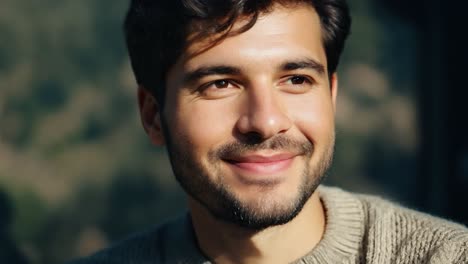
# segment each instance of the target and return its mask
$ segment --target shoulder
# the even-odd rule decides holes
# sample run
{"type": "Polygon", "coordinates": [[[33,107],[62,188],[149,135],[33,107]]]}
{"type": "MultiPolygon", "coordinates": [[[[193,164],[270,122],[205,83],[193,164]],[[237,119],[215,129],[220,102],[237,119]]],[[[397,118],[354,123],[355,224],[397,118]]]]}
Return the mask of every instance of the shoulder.
{"type": "Polygon", "coordinates": [[[401,206],[397,204],[375,196],[365,195],[356,195],[362,203],[366,216],[367,246],[369,249],[374,247],[372,258],[382,255],[391,254],[396,263],[406,262],[409,258],[412,262],[423,263],[468,263],[468,229],[464,226],[448,220],[437,217],[401,206]],[[392,252],[386,252],[389,248],[392,252]]]}
{"type": "Polygon", "coordinates": [[[80,259],[69,264],[123,264],[146,263],[209,263],[201,253],[198,248],[192,227],[191,220],[189,214],[185,214],[177,218],[167,222],[150,230],[132,235],[126,239],[116,243],[108,248],[88,257],[80,259]]]}
{"type": "Polygon", "coordinates": [[[164,226],[158,226],[158,227],[142,232],[133,234],[125,239],[117,242],[111,245],[107,248],[101,250],[90,256],[74,260],[67,264],[123,264],[132,263],[136,261],[144,263],[145,260],[150,259],[159,259],[157,248],[161,246],[160,237],[161,230],[164,230],[164,226]]]}
{"type": "Polygon", "coordinates": [[[108,247],[90,256],[74,260],[67,264],[119,264],[142,263],[165,263],[164,259],[168,240],[170,240],[172,235],[183,229],[186,218],[185,216],[164,223],[148,230],[132,234],[126,238],[112,244],[108,247]]]}
{"type": "Polygon", "coordinates": [[[351,193],[337,188],[320,186],[319,192],[327,210],[327,225],[335,224],[335,228],[345,227],[349,229],[353,227],[360,230],[360,243],[359,247],[360,257],[368,263],[468,263],[468,229],[462,225],[401,206],[395,203],[376,196],[351,193]],[[336,219],[343,219],[347,221],[339,221],[340,226],[336,227],[336,219]],[[351,217],[350,214],[354,214],[360,217],[351,217]]]}

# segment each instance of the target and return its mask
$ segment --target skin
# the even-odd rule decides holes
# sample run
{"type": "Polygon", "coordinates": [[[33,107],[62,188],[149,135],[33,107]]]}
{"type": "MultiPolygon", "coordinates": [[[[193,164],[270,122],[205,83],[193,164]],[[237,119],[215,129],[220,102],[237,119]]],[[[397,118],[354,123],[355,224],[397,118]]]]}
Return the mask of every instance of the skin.
{"type": "MultiPolygon", "coordinates": [[[[264,14],[249,31],[227,38],[215,46],[195,56],[187,56],[203,47],[205,43],[194,43],[168,72],[165,109],[159,109],[156,99],[143,87],[139,88],[138,96],[143,125],[152,142],[157,145],[168,143],[169,153],[186,153],[200,169],[202,174],[178,171],[177,157],[171,157],[175,174],[184,173],[178,181],[197,182],[200,177],[216,186],[222,186],[244,206],[262,216],[272,215],[288,211],[301,192],[301,184],[305,181],[317,180],[325,170],[331,158],[334,142],[334,123],[337,82],[336,73],[329,78],[327,71],[327,62],[322,40],[319,18],[314,9],[307,6],[288,8],[277,6],[268,14],[264,14]],[[210,154],[227,144],[247,141],[253,138],[265,145],[281,137],[313,146],[313,152],[307,156],[296,148],[254,148],[210,159],[210,154]],[[192,74],[213,65],[227,66],[237,70],[213,74],[192,74]],[[314,62],[304,67],[283,67],[287,62],[314,62]]],[[[312,194],[296,217],[284,224],[260,229],[247,228],[218,217],[213,213],[216,208],[216,198],[205,192],[189,191],[189,206],[196,236],[201,250],[215,263],[288,263],[302,257],[315,247],[323,235],[325,223],[325,214],[317,192],[312,194]]],[[[235,26],[240,26],[244,21],[240,20],[235,26]]]]}

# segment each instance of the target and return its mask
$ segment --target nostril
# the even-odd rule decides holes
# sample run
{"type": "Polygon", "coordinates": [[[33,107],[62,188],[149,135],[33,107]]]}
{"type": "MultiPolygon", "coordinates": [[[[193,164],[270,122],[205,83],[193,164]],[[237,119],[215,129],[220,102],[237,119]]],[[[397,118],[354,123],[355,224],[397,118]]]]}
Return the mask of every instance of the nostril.
{"type": "Polygon", "coordinates": [[[253,145],[261,143],[265,140],[263,136],[259,133],[254,131],[250,131],[252,132],[249,132],[244,135],[244,139],[246,144],[253,145]]]}

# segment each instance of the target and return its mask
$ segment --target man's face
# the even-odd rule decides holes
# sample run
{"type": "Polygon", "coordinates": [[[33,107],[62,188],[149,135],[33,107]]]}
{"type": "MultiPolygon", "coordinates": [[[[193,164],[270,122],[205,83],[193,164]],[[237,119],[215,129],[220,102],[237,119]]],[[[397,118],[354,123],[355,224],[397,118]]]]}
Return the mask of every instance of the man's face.
{"type": "MultiPolygon", "coordinates": [[[[178,180],[191,197],[204,206],[215,217],[249,228],[260,229],[287,222],[294,218],[314,191],[328,167],[332,157],[334,142],[334,121],[336,86],[335,76],[329,79],[327,73],[327,62],[323,46],[319,18],[311,7],[302,6],[291,9],[277,7],[271,12],[261,17],[249,31],[228,38],[211,48],[194,56],[182,56],[170,70],[167,81],[166,103],[161,116],[164,134],[174,172],[178,180]]],[[[189,53],[198,50],[204,43],[195,43],[187,49],[189,53]]],[[[246,21],[239,21],[234,27],[241,25],[246,21]]]]}

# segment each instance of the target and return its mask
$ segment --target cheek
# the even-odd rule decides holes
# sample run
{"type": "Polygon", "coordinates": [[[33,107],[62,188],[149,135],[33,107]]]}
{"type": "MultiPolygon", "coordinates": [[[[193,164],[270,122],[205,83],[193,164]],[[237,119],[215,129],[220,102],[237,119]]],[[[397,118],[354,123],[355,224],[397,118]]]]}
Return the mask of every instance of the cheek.
{"type": "Polygon", "coordinates": [[[173,127],[175,134],[182,136],[181,140],[185,141],[193,147],[192,151],[198,152],[202,151],[205,152],[219,144],[224,143],[230,139],[233,123],[230,113],[232,113],[227,105],[218,102],[214,101],[208,101],[182,102],[174,113],[173,118],[173,127]]]}
{"type": "Polygon", "coordinates": [[[325,95],[323,96],[309,96],[300,100],[294,100],[290,103],[289,112],[291,117],[292,117],[297,128],[309,141],[318,146],[323,142],[329,139],[334,132],[334,113],[331,101],[331,97],[325,95]]]}

